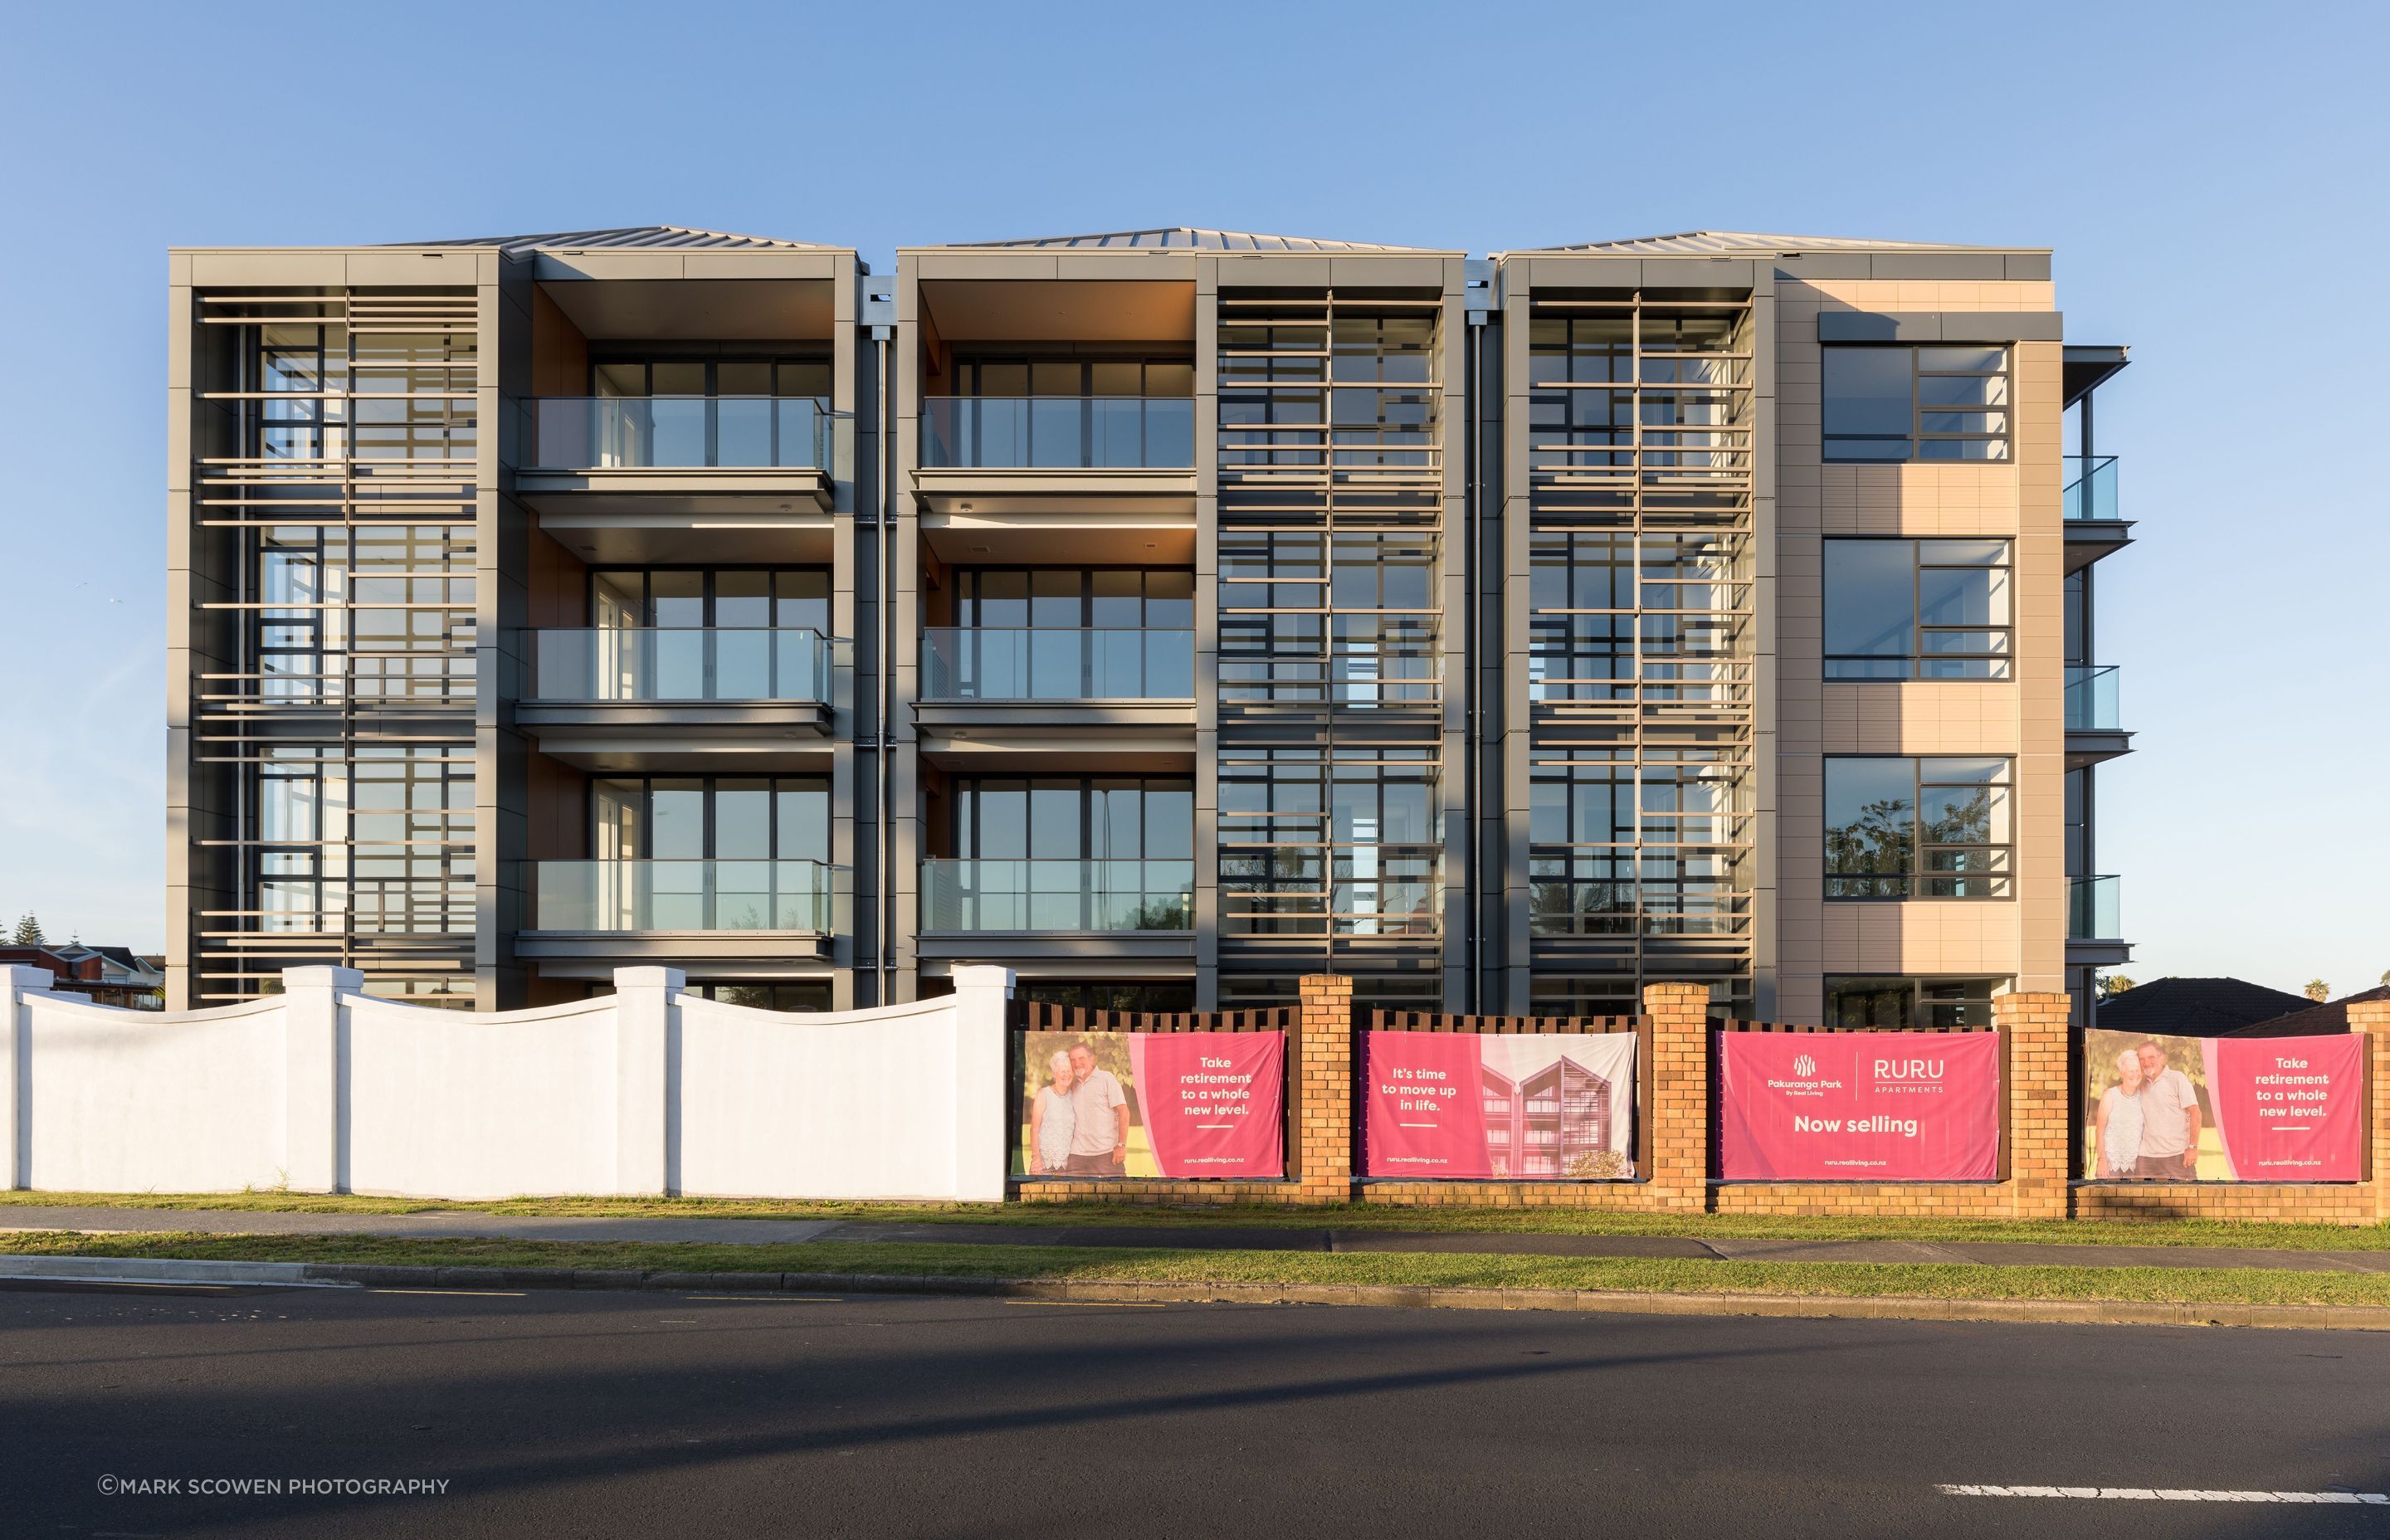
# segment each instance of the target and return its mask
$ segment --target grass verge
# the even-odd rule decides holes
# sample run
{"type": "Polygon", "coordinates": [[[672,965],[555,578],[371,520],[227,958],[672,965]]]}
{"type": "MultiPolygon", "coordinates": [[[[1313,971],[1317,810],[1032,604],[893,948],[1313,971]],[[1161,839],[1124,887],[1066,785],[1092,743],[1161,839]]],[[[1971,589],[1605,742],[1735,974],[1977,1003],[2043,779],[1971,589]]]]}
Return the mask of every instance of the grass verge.
{"type": "Polygon", "coordinates": [[[1169,1208],[1130,1204],[986,1205],[770,1200],[528,1198],[480,1202],[258,1191],[221,1194],[109,1194],[0,1190],[0,1225],[7,1224],[7,1208],[73,1207],[258,1213],[267,1212],[387,1215],[471,1213],[515,1217],[794,1219],[1046,1227],[1078,1226],[1326,1228],[1434,1232],[1494,1232],[1704,1237],[1718,1238],[2024,1242],[2344,1251],[2390,1251],[2390,1225],[2345,1226],[2211,1220],[2062,1221],[1962,1221],[1908,1218],[1689,1215],[1518,1207],[1412,1209],[1351,1204],[1296,1209],[1263,1204],[1169,1208]]]}
{"type": "Polygon", "coordinates": [[[82,1235],[70,1232],[27,1232],[0,1238],[0,1253],[456,1266],[823,1273],[1182,1283],[1375,1285],[1981,1300],[2041,1300],[2390,1306],[2390,1276],[2239,1269],[1824,1264],[1676,1259],[1588,1259],[1457,1254],[1336,1254],[1270,1251],[1184,1252],[1127,1248],[963,1246],[897,1242],[767,1245],[536,1242],[495,1239],[429,1240],[365,1236],[82,1235]]]}

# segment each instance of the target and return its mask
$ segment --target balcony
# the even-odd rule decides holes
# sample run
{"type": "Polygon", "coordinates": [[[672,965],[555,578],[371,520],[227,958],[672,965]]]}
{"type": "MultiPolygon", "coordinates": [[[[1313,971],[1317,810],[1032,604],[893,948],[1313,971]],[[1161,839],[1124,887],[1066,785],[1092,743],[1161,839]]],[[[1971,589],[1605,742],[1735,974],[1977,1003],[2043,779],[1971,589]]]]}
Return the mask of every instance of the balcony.
{"type": "Polygon", "coordinates": [[[792,738],[819,745],[831,727],[832,648],[816,631],[793,628],[599,628],[539,630],[527,634],[527,688],[514,713],[518,728],[539,739],[544,752],[593,769],[670,768],[655,761],[666,753],[681,761],[707,753],[790,754],[792,738]]]}
{"type": "Polygon", "coordinates": [[[2118,669],[2114,666],[2069,665],[2065,671],[2064,716],[2068,769],[2080,768],[2131,751],[2132,733],[2122,729],[2118,699],[2118,669]]]}
{"type": "Polygon", "coordinates": [[[922,956],[963,958],[998,955],[1008,957],[1148,957],[1192,960],[1194,868],[1192,860],[932,859],[923,862],[919,916],[922,956]]]}
{"type": "Polygon", "coordinates": [[[2111,966],[2129,960],[2130,947],[2123,939],[2119,907],[2119,878],[2112,874],[2069,878],[2068,963],[2079,966],[2111,966]]]}
{"type": "Polygon", "coordinates": [[[776,958],[820,956],[837,929],[838,902],[832,867],[812,860],[545,860],[532,863],[533,927],[516,937],[517,956],[539,959],[671,957],[776,958]]]}
{"type": "Polygon", "coordinates": [[[1194,463],[1192,399],[1095,396],[972,397],[930,397],[923,401],[920,463],[924,468],[1191,469],[1194,463]]]}
{"type": "MultiPolygon", "coordinates": [[[[552,530],[573,525],[547,516],[598,512],[620,514],[656,510],[751,515],[783,511],[800,498],[819,513],[831,507],[835,419],[826,401],[811,397],[691,396],[684,397],[544,397],[528,402],[526,462],[518,474],[518,488],[552,530]]],[[[609,551],[605,560],[631,554],[609,551]]]]}
{"type": "Polygon", "coordinates": [[[922,400],[916,485],[932,514],[1119,515],[1124,513],[1167,513],[1175,519],[1192,519],[1194,494],[1194,401],[1182,397],[1058,396],[940,396],[922,400]]]}
{"type": "Polygon", "coordinates": [[[999,701],[1193,700],[1193,634],[1189,630],[929,628],[923,635],[921,698],[938,701],[999,701]]]}
{"type": "Polygon", "coordinates": [[[2118,504],[2116,457],[2113,456],[2065,456],[2066,485],[2062,493],[2062,507],[2065,538],[2065,571],[2071,572],[2129,543],[2130,521],[2122,519],[2118,504]]]}

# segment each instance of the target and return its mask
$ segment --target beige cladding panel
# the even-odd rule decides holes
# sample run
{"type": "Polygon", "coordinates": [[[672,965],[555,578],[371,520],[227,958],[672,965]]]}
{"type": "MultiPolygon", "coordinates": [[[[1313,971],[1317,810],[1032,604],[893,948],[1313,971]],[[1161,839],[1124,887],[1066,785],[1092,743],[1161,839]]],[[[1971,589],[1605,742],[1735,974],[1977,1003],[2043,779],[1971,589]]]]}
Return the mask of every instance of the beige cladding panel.
{"type": "Polygon", "coordinates": [[[2012,976],[2021,989],[2058,990],[2064,982],[2063,756],[2058,345],[2017,343],[2013,362],[2015,459],[2005,465],[1824,466],[1821,461],[1822,402],[1817,318],[1820,311],[2037,311],[2055,308],[2051,285],[2035,282],[1783,279],[1778,307],[1779,461],[1778,705],[1780,1015],[1805,1020],[1822,1008],[1821,978],[1833,973],[2012,976]],[[1824,754],[2006,754],[2015,757],[2014,859],[2019,896],[2015,901],[1836,903],[1823,901],[1824,754]],[[1822,679],[1822,537],[2004,536],[2013,540],[2016,683],[1825,683],[1822,679]]]}

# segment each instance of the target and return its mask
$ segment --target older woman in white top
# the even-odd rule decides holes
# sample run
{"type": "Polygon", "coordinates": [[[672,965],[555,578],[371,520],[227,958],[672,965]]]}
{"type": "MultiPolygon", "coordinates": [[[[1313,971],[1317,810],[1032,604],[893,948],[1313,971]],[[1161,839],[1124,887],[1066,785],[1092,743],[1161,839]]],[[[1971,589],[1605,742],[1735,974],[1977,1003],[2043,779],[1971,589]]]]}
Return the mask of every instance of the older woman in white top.
{"type": "Polygon", "coordinates": [[[1072,1096],[1074,1075],[1069,1053],[1057,1050],[1049,1059],[1050,1084],[1039,1088],[1033,1104],[1031,1122],[1031,1145],[1035,1156],[1035,1174],[1059,1174],[1066,1170],[1077,1120],[1072,1096]]]}
{"type": "Polygon", "coordinates": [[[2143,1075],[2137,1053],[2127,1049],[2116,1058],[2118,1080],[2102,1093],[2095,1120],[2099,1159],[2099,1177],[2105,1179],[2126,1178],[2135,1175],[2144,1123],[2144,1110],[2139,1094],[2143,1086],[2143,1075]]]}

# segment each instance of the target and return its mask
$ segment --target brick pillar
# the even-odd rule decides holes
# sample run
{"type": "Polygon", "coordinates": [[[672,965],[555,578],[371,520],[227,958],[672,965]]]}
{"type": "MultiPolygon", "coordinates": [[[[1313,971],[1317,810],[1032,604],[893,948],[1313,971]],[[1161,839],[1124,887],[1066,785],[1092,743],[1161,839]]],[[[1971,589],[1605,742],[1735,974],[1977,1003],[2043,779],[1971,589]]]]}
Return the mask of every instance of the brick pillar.
{"type": "Polygon", "coordinates": [[[2369,1184],[2373,1193],[2373,1213],[2375,1219],[2390,1219],[2390,1000],[2353,1001],[2346,1007],[2350,1031],[2366,1034],[2369,1044],[2367,1061],[2371,1113],[2369,1184]]]}
{"type": "Polygon", "coordinates": [[[1293,1113],[1293,1147],[1288,1150],[1288,1175],[1296,1185],[1294,1202],[1311,1204],[1345,1202],[1352,1197],[1353,980],[1335,975],[1307,975],[1301,978],[1298,1024],[1288,1044],[1287,1092],[1293,1113]]]}
{"type": "Polygon", "coordinates": [[[1661,1208],[1701,1213],[1709,1207],[1710,1041],[1709,988],[1692,982],[1647,983],[1642,992],[1643,1013],[1651,1027],[1649,1041],[1653,1059],[1653,1105],[1639,1110],[1651,1121],[1650,1193],[1661,1208]]]}
{"type": "Polygon", "coordinates": [[[2009,992],[1994,997],[1994,1024],[2005,1036],[2009,1196],[2013,1218],[2067,1218],[2072,1152],[2080,1133],[2070,1115],[2071,1000],[2065,994],[2009,992]]]}

